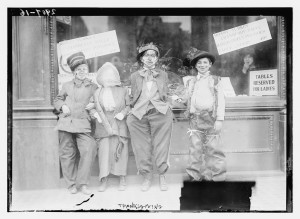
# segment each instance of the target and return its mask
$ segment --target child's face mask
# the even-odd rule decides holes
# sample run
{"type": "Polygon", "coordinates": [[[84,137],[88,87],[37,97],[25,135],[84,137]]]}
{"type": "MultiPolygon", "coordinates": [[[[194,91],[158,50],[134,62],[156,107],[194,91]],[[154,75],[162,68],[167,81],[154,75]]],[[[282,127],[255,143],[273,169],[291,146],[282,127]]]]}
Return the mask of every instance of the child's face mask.
{"type": "Polygon", "coordinates": [[[86,64],[82,64],[78,66],[77,66],[74,71],[75,75],[76,78],[80,80],[84,80],[88,75],[89,71],[88,66],[86,64]]]}
{"type": "Polygon", "coordinates": [[[153,50],[147,50],[141,59],[141,60],[143,63],[145,67],[150,68],[154,68],[158,60],[158,58],[156,52],[153,50]]]}
{"type": "Polygon", "coordinates": [[[203,58],[199,59],[195,66],[199,73],[203,74],[207,72],[207,70],[208,72],[211,66],[212,66],[211,61],[207,58],[203,58]]]}

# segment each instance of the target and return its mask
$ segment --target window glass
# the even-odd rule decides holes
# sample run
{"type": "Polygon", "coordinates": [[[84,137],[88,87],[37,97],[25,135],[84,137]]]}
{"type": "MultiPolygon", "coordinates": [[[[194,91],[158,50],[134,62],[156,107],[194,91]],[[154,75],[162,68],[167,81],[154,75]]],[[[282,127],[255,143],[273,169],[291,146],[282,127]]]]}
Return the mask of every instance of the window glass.
{"type": "Polygon", "coordinates": [[[226,91],[225,95],[228,97],[243,96],[271,96],[278,95],[277,48],[277,17],[273,16],[74,16],[68,24],[57,23],[58,30],[57,35],[58,42],[64,40],[71,39],[100,33],[112,30],[116,30],[120,52],[92,58],[88,60],[90,72],[95,72],[107,61],[111,62],[116,66],[119,71],[122,82],[126,85],[129,81],[130,74],[138,68],[136,57],[137,53],[136,47],[144,43],[154,42],[160,48],[160,66],[168,72],[171,86],[170,87],[176,89],[176,85],[183,85],[183,76],[194,75],[198,73],[194,70],[191,70],[185,57],[192,47],[213,53],[216,57],[216,61],[211,69],[211,73],[221,76],[226,91]],[[271,39],[235,50],[219,55],[215,40],[213,35],[226,30],[260,20],[265,18],[271,35],[271,39]]]}

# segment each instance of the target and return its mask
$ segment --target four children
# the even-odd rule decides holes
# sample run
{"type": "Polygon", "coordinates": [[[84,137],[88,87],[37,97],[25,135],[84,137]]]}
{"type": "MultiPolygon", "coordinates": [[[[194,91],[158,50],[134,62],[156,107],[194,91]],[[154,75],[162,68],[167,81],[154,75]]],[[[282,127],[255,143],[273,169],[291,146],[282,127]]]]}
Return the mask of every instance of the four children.
{"type": "MultiPolygon", "coordinates": [[[[125,190],[126,186],[125,176],[127,172],[128,154],[128,128],[130,133],[132,147],[135,156],[138,173],[144,177],[141,190],[146,191],[150,189],[154,162],[159,175],[160,189],[165,192],[168,188],[165,178],[165,174],[169,167],[169,153],[173,119],[173,115],[167,100],[168,80],[167,73],[156,67],[159,56],[159,49],[151,42],[138,48],[138,61],[142,68],[131,75],[131,93],[132,99],[130,103],[127,90],[121,86],[120,77],[117,69],[110,63],[106,63],[98,70],[97,79],[100,88],[87,79],[88,67],[83,54],[78,52],[68,58],[68,63],[75,75],[75,79],[64,84],[61,91],[54,101],[55,108],[61,112],[57,127],[59,131],[60,157],[63,174],[71,194],[77,193],[77,186],[85,194],[91,194],[87,186],[93,160],[96,155],[97,146],[98,148],[100,191],[105,191],[109,173],[120,177],[119,190],[125,190]],[[90,118],[97,119],[94,139],[95,137],[98,146],[90,135],[90,118]],[[78,172],[76,162],[77,156],[76,148],[80,153],[78,172]]],[[[214,181],[225,180],[226,174],[226,165],[225,156],[221,149],[220,138],[220,133],[224,119],[225,109],[225,99],[219,77],[210,73],[210,68],[215,61],[215,57],[208,52],[196,50],[191,61],[191,66],[197,70],[198,74],[187,82],[184,95],[174,98],[179,102],[186,104],[187,108],[186,115],[189,119],[190,127],[188,131],[190,140],[188,165],[186,171],[191,180],[199,181],[203,180],[214,181]]]]}

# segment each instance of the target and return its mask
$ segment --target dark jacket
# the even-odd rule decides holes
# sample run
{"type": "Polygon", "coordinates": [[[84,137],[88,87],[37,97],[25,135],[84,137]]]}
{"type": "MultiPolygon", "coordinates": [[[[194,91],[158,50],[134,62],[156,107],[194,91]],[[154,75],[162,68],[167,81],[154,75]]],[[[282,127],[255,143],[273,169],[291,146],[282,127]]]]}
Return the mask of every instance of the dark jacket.
{"type": "Polygon", "coordinates": [[[62,89],[54,100],[54,106],[58,112],[60,110],[58,125],[55,127],[59,130],[65,131],[73,133],[91,132],[91,127],[90,120],[91,120],[88,112],[85,108],[89,102],[90,99],[94,92],[97,88],[97,85],[92,82],[88,79],[81,81],[77,79],[73,79],[72,81],[67,82],[63,84],[62,89]],[[62,112],[61,108],[63,105],[67,105],[72,113],[67,116],[62,112]]]}
{"type": "MultiPolygon", "coordinates": [[[[133,108],[135,104],[140,96],[140,95],[142,91],[143,82],[143,78],[140,74],[140,71],[142,71],[142,69],[139,70],[131,74],[131,92],[132,100],[130,104],[133,108]]],[[[160,98],[163,102],[167,102],[168,98],[167,99],[168,85],[168,74],[164,71],[160,69],[155,68],[155,72],[158,73],[156,77],[155,77],[157,85],[160,98]]]]}

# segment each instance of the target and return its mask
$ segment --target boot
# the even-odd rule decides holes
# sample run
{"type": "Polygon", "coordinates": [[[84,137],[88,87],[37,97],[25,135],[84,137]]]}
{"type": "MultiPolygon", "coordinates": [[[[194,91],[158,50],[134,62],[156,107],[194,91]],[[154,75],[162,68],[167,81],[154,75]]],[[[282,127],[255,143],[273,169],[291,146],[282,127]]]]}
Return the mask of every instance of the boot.
{"type": "Polygon", "coordinates": [[[159,174],[159,178],[160,190],[163,191],[167,191],[168,189],[167,183],[166,182],[165,175],[161,174],[160,176],[159,174]]]}
{"type": "Polygon", "coordinates": [[[124,191],[126,188],[126,183],[125,176],[120,176],[120,181],[118,190],[120,191],[124,191]]]}
{"type": "Polygon", "coordinates": [[[81,188],[81,192],[86,195],[90,195],[92,193],[88,188],[86,185],[83,185],[81,188]]]}
{"type": "Polygon", "coordinates": [[[141,187],[141,190],[145,192],[146,191],[148,191],[151,185],[151,181],[148,179],[146,178],[145,177],[141,187]]]}
{"type": "Polygon", "coordinates": [[[76,185],[73,185],[68,188],[68,189],[71,194],[76,194],[78,191],[76,187],[76,185]]]}
{"type": "Polygon", "coordinates": [[[104,192],[106,190],[107,184],[107,177],[103,177],[100,182],[100,186],[98,188],[99,193],[100,192],[104,192]]]}

